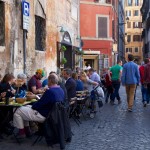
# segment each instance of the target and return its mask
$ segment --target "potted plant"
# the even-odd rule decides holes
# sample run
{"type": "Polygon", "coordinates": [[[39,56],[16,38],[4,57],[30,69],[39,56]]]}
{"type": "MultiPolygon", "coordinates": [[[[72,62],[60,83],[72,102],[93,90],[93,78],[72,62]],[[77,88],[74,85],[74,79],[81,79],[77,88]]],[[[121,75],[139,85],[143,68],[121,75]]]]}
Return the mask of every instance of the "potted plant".
{"type": "Polygon", "coordinates": [[[80,53],[80,55],[84,55],[84,51],[82,51],[84,50],[80,51],[79,55],[80,53]]]}
{"type": "Polygon", "coordinates": [[[67,63],[67,59],[66,58],[62,58],[61,63],[62,64],[63,64],[67,63]]]}
{"type": "Polygon", "coordinates": [[[62,51],[66,51],[67,49],[63,44],[60,49],[62,51]]]}

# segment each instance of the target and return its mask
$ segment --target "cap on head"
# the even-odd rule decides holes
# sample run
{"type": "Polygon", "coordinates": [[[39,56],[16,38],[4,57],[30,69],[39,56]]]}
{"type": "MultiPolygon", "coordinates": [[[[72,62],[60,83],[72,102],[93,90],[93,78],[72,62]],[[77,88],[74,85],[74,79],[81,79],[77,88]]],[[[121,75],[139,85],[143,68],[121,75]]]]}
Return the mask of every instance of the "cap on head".
{"type": "Polygon", "coordinates": [[[43,69],[37,69],[36,72],[37,73],[41,74],[42,77],[46,76],[45,75],[45,73],[43,69]]]}

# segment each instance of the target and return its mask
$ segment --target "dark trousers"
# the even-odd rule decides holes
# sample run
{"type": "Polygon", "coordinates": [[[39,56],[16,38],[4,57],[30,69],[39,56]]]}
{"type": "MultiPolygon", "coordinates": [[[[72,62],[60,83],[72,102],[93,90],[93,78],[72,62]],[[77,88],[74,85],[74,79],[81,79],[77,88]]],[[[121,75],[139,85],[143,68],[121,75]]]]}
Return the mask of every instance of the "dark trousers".
{"type": "Polygon", "coordinates": [[[105,96],[105,101],[108,102],[109,97],[110,97],[114,90],[112,86],[113,85],[109,85],[108,87],[107,85],[105,96]]]}
{"type": "Polygon", "coordinates": [[[114,91],[111,95],[110,97],[111,101],[115,102],[114,101],[116,97],[118,101],[119,100],[120,100],[119,92],[120,86],[120,81],[119,80],[115,80],[111,82],[113,83],[112,84],[114,91]]]}

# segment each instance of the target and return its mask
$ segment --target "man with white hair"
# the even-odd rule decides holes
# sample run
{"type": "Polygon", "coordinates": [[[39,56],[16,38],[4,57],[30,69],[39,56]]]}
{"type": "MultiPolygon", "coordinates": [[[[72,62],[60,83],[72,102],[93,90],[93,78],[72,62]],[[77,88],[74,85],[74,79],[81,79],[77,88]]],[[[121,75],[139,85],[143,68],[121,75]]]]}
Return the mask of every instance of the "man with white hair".
{"type": "Polygon", "coordinates": [[[64,101],[64,93],[62,89],[57,85],[58,83],[58,76],[54,74],[50,74],[52,75],[49,75],[48,80],[49,89],[44,93],[40,100],[34,103],[33,106],[29,105],[18,108],[14,114],[13,122],[15,127],[19,129],[18,137],[20,138],[24,138],[26,134],[27,137],[30,134],[29,121],[44,122],[45,118],[49,115],[48,114],[52,108],[52,107],[54,103],[64,101]]]}

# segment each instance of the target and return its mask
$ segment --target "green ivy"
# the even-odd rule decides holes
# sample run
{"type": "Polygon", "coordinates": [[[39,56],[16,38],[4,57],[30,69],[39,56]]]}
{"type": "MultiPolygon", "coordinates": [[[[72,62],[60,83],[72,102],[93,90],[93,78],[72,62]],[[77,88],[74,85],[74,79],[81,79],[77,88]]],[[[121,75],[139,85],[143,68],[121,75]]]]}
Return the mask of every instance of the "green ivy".
{"type": "Polygon", "coordinates": [[[61,63],[63,64],[67,63],[67,59],[66,58],[62,58],[61,63]]]}

